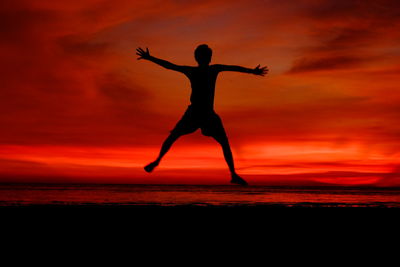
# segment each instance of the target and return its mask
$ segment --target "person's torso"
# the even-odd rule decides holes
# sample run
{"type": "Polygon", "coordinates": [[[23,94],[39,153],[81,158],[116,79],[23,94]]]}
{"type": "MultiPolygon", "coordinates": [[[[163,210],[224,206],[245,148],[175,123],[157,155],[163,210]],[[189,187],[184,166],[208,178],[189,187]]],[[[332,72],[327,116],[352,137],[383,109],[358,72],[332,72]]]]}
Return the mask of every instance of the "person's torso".
{"type": "Polygon", "coordinates": [[[206,67],[191,67],[188,72],[187,75],[190,81],[191,85],[192,91],[190,99],[192,105],[196,108],[208,110],[213,109],[214,101],[216,80],[218,75],[218,71],[212,66],[208,66],[206,67]]]}

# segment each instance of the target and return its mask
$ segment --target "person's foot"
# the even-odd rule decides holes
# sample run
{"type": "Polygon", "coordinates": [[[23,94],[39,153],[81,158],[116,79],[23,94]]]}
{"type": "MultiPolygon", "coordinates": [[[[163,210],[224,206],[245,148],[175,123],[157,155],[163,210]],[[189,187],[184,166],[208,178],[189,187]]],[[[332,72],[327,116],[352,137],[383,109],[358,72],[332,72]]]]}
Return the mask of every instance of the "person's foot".
{"type": "Polygon", "coordinates": [[[247,182],[238,175],[236,174],[232,174],[232,178],[231,183],[240,185],[245,186],[249,185],[247,183],[247,182]]]}
{"type": "Polygon", "coordinates": [[[153,171],[154,168],[158,166],[158,162],[153,162],[149,164],[144,167],[144,170],[149,173],[153,171]]]}

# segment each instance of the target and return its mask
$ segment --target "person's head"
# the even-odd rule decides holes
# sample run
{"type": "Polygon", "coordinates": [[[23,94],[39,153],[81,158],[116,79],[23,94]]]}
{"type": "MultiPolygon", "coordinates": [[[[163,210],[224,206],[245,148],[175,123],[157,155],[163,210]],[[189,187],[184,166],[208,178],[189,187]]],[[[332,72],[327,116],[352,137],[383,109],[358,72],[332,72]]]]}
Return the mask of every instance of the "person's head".
{"type": "Polygon", "coordinates": [[[212,50],[205,44],[201,44],[203,45],[200,45],[196,48],[194,53],[196,61],[197,61],[199,65],[209,65],[209,64],[211,61],[212,54],[212,50]]]}

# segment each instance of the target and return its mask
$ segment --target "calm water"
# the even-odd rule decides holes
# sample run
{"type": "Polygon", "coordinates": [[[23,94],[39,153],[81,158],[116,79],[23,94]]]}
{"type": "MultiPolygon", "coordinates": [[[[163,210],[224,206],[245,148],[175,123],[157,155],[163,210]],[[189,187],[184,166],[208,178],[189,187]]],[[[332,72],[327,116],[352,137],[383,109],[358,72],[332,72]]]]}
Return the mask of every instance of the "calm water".
{"type": "Polygon", "coordinates": [[[8,185],[4,184],[0,186],[0,206],[51,205],[148,205],[171,206],[191,205],[202,206],[284,206],[291,207],[295,206],[308,207],[340,207],[344,206],[359,207],[400,207],[400,189],[354,188],[297,188],[253,186],[246,187],[234,186],[204,186],[182,185],[50,185],[28,184],[8,185]]]}

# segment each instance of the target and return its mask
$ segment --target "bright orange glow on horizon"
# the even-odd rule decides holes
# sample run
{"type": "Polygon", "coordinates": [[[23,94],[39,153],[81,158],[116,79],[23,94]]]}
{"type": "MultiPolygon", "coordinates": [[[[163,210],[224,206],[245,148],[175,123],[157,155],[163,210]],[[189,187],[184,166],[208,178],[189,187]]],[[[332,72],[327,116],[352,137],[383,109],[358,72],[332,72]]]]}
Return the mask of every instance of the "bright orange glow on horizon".
{"type": "Polygon", "coordinates": [[[151,63],[136,60],[135,49],[139,46],[148,47],[155,56],[183,65],[194,65],[193,50],[198,44],[207,43],[213,50],[213,63],[231,64],[253,67],[259,64],[270,67],[270,74],[263,78],[239,73],[221,73],[217,82],[215,106],[223,121],[229,137],[238,171],[251,184],[400,186],[400,33],[399,2],[395,0],[371,0],[361,1],[327,0],[273,1],[268,0],[144,1],[119,0],[43,1],[18,0],[4,2],[0,8],[2,31],[0,77],[2,88],[0,92],[0,182],[88,182],[111,183],[198,183],[225,184],[230,180],[220,147],[210,139],[197,133],[179,140],[156,171],[149,175],[142,170],[143,166],[156,157],[161,144],[189,104],[190,84],[183,75],[163,69],[151,63]]]}

